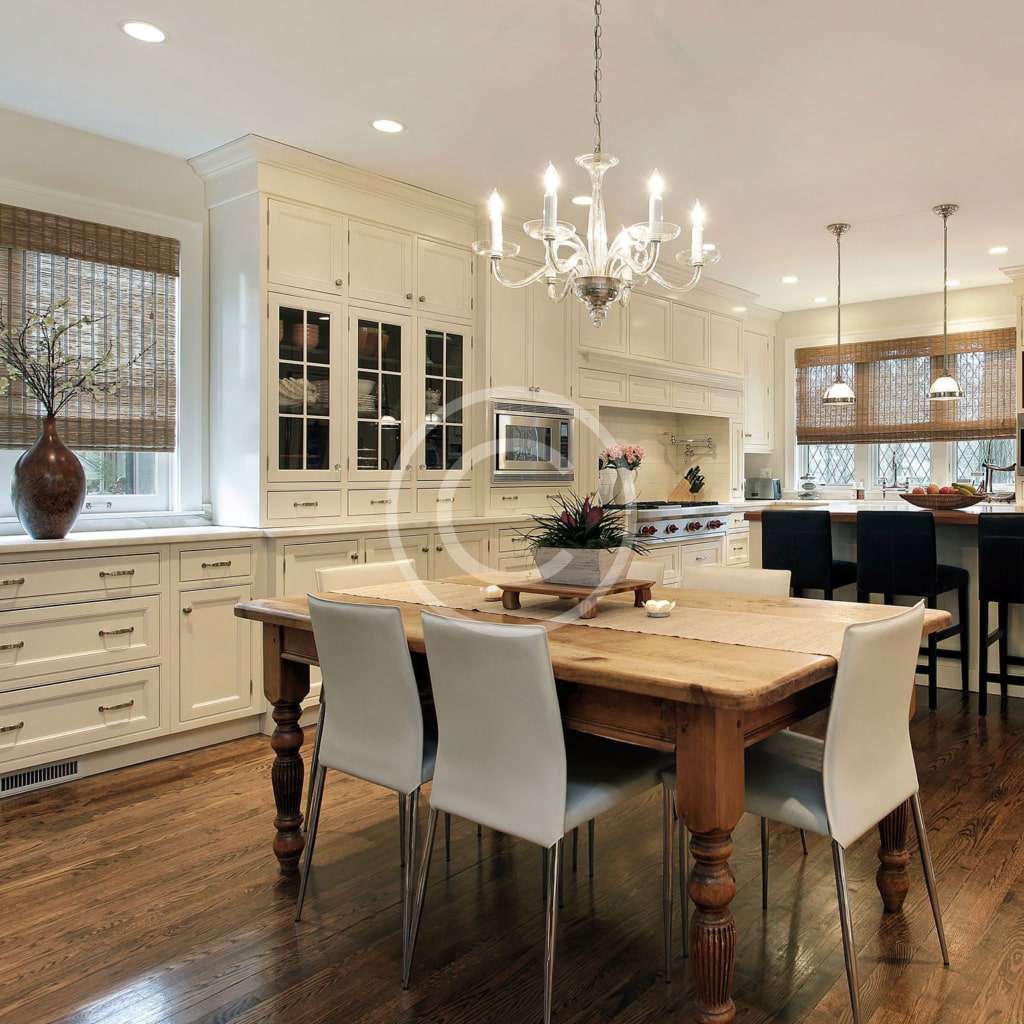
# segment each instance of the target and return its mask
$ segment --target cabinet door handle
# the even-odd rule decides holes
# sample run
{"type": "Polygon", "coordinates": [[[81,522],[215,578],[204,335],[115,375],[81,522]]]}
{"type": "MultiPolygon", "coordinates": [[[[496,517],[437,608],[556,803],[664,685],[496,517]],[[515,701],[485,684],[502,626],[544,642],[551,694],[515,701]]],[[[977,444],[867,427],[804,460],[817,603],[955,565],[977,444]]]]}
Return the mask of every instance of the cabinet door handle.
{"type": "Polygon", "coordinates": [[[300,502],[293,502],[293,507],[295,508],[318,507],[318,501],[304,501],[300,502]]]}
{"type": "Polygon", "coordinates": [[[371,505],[390,505],[393,499],[387,498],[385,499],[371,499],[370,502],[371,505]]]}
{"type": "Polygon", "coordinates": [[[0,651],[13,650],[19,650],[25,647],[25,641],[17,641],[3,644],[0,644],[0,651]]]}
{"type": "Polygon", "coordinates": [[[129,577],[133,576],[137,570],[133,569],[122,569],[120,570],[103,570],[99,571],[99,577],[102,578],[129,577]]]}
{"type": "Polygon", "coordinates": [[[437,552],[441,552],[444,550],[442,546],[439,545],[435,547],[435,551],[437,552]]]}
{"type": "Polygon", "coordinates": [[[335,279],[335,286],[339,288],[343,287],[343,278],[339,278],[335,279]]]}
{"type": "Polygon", "coordinates": [[[353,552],[350,556],[351,560],[356,561],[358,561],[359,557],[358,553],[357,552],[353,552]]]}
{"type": "Polygon", "coordinates": [[[417,298],[420,303],[425,303],[426,299],[425,295],[421,295],[417,298]]]}
{"type": "Polygon", "coordinates": [[[0,579],[0,586],[18,586],[25,583],[25,577],[20,577],[18,578],[8,578],[0,579]]]}
{"type": "Polygon", "coordinates": [[[133,633],[135,628],[134,626],[129,626],[125,627],[122,627],[111,630],[99,630],[97,634],[101,637],[128,635],[133,633]]]}
{"type": "Polygon", "coordinates": [[[130,708],[134,706],[134,699],[129,699],[129,700],[116,704],[107,706],[101,705],[97,708],[100,713],[111,711],[121,710],[130,708]]]}
{"type": "Polygon", "coordinates": [[[439,498],[435,499],[437,503],[454,503],[456,499],[453,497],[448,497],[446,498],[439,498]]]}
{"type": "Polygon", "coordinates": [[[405,295],[406,300],[412,300],[414,296],[412,292],[407,292],[405,295]]]}
{"type": "Polygon", "coordinates": [[[206,562],[201,562],[201,568],[206,569],[212,568],[229,567],[231,566],[232,562],[231,560],[220,560],[222,561],[206,562]]]}
{"type": "Polygon", "coordinates": [[[429,551],[429,546],[425,547],[421,548],[422,553],[428,553],[429,551]]]}
{"type": "Polygon", "coordinates": [[[18,731],[24,727],[24,720],[16,723],[8,725],[0,726],[0,734],[14,732],[18,731]]]}
{"type": "Polygon", "coordinates": [[[182,608],[182,614],[187,615],[192,614],[193,610],[192,606],[186,606],[182,608]]]}

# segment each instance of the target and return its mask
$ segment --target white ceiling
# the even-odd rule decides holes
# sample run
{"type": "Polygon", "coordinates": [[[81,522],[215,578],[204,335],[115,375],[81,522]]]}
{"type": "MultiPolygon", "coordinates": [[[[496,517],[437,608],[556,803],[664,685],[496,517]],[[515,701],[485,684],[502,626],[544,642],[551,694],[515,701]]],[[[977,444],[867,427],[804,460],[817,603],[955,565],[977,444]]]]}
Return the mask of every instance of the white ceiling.
{"type": "MultiPolygon", "coordinates": [[[[951,222],[951,272],[965,287],[1006,282],[997,267],[1024,262],[1024,106],[1024,5],[1018,0],[858,0],[857,4],[818,0],[646,0],[605,0],[605,148],[621,159],[608,184],[612,227],[646,217],[645,180],[655,164],[667,179],[666,213],[679,220],[697,195],[711,214],[707,234],[725,253],[713,276],[757,292],[766,305],[793,310],[834,292],[834,244],[823,225],[841,218],[855,225],[844,241],[845,299],[853,301],[934,291],[941,287],[941,223],[929,210],[936,202],[960,202],[962,210],[951,222]],[[1011,247],[1004,257],[986,253],[997,243],[1011,247]],[[779,278],[799,274],[798,285],[784,286],[779,278]]],[[[572,157],[591,148],[591,9],[589,0],[372,0],[175,0],[33,0],[8,21],[0,79],[0,105],[188,158],[250,131],[475,203],[497,185],[513,210],[539,217],[540,175],[550,158],[564,175],[563,199],[585,187],[572,157]],[[124,19],[148,19],[166,30],[168,41],[160,47],[133,42],[117,29],[124,19]],[[368,126],[375,117],[394,117],[408,126],[401,135],[382,135],[368,126]]]]}

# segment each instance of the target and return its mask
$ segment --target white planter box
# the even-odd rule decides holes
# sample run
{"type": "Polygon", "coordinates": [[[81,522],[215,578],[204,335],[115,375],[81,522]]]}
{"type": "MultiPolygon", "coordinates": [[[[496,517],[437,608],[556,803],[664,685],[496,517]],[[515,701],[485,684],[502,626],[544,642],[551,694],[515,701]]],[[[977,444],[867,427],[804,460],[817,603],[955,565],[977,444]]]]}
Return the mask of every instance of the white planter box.
{"type": "Polygon", "coordinates": [[[610,585],[628,577],[629,570],[634,556],[633,550],[625,547],[610,549],[571,549],[542,547],[535,550],[535,561],[543,579],[548,582],[567,585],[597,587],[603,585],[610,585]]]}

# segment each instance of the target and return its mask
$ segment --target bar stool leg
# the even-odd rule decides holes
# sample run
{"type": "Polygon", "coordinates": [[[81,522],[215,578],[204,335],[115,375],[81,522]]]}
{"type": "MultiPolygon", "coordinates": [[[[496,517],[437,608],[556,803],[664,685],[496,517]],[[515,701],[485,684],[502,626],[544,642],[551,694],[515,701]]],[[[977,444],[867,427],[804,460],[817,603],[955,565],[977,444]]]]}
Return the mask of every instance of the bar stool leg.
{"type": "Polygon", "coordinates": [[[969,693],[969,652],[970,644],[968,587],[960,587],[958,591],[958,612],[961,631],[959,640],[961,656],[960,657],[962,684],[962,691],[965,696],[969,693]]]}
{"type": "Polygon", "coordinates": [[[826,588],[824,591],[824,599],[830,601],[834,600],[834,592],[832,588],[826,588]]]}
{"type": "Polygon", "coordinates": [[[979,656],[978,673],[979,683],[978,710],[979,716],[987,716],[988,680],[989,628],[988,622],[989,608],[988,602],[982,598],[979,604],[979,656]]]}
{"type": "MultiPolygon", "coordinates": [[[[934,632],[928,636],[928,705],[930,710],[935,710],[937,706],[937,665],[938,661],[937,644],[934,632]]],[[[933,609],[937,607],[936,595],[929,595],[926,599],[927,607],[933,609]]]]}
{"type": "Polygon", "coordinates": [[[857,599],[858,603],[870,603],[870,592],[859,587],[857,589],[857,599]]]}
{"type": "Polygon", "coordinates": [[[1008,653],[1009,615],[1009,604],[1001,601],[998,606],[999,624],[999,661],[1001,696],[1004,703],[1008,697],[1008,672],[1009,668],[1008,653]]]}

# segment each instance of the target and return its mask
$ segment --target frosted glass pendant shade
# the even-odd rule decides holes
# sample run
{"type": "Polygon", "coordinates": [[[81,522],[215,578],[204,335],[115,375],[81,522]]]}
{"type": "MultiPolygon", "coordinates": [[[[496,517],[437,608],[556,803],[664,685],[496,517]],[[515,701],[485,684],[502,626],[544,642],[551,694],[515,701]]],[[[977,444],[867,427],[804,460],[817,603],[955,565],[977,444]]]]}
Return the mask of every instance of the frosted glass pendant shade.
{"type": "Polygon", "coordinates": [[[963,398],[963,392],[955,379],[947,375],[943,375],[936,378],[931,384],[928,395],[929,401],[955,401],[963,398]]]}
{"type": "Polygon", "coordinates": [[[822,404],[832,406],[843,405],[847,405],[855,403],[855,394],[853,390],[846,382],[841,379],[836,379],[826,390],[822,398],[822,404]]]}

